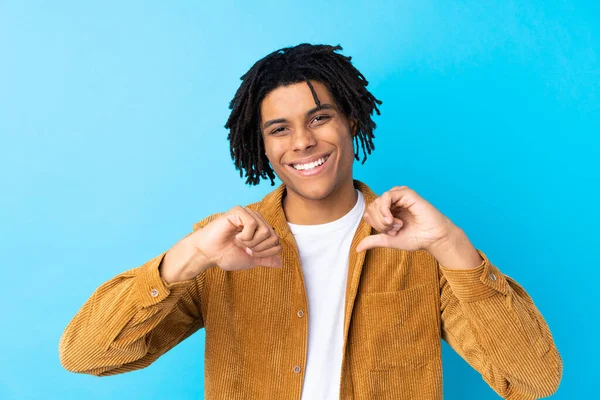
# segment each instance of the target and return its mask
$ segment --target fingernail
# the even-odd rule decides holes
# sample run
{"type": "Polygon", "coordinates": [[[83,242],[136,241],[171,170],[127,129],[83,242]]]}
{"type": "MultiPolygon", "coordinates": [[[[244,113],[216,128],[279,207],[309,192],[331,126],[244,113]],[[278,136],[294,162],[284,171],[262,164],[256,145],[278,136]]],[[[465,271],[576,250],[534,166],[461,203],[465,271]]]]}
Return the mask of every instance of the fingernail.
{"type": "Polygon", "coordinates": [[[248,253],[251,257],[253,254],[250,248],[246,248],[247,255],[248,253]]]}
{"type": "Polygon", "coordinates": [[[396,223],[397,224],[393,224],[393,228],[398,229],[402,226],[401,225],[396,223]]]}
{"type": "Polygon", "coordinates": [[[387,223],[391,223],[392,222],[389,217],[385,216],[387,217],[384,217],[384,219],[387,223]]]}

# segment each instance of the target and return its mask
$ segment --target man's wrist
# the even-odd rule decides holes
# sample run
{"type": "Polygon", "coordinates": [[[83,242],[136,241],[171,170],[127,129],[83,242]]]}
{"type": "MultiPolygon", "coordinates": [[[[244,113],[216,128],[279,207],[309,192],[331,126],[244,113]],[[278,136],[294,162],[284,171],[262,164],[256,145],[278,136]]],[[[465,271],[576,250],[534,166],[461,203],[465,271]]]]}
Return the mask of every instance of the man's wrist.
{"type": "Polygon", "coordinates": [[[448,237],[443,241],[429,248],[428,252],[433,255],[442,266],[449,269],[460,270],[467,270],[477,268],[483,261],[483,260],[462,229],[456,227],[448,237]]]}
{"type": "Polygon", "coordinates": [[[200,274],[212,266],[200,250],[189,241],[189,237],[186,237],[171,248],[165,255],[159,269],[162,278],[169,284],[193,279],[200,274]]]}

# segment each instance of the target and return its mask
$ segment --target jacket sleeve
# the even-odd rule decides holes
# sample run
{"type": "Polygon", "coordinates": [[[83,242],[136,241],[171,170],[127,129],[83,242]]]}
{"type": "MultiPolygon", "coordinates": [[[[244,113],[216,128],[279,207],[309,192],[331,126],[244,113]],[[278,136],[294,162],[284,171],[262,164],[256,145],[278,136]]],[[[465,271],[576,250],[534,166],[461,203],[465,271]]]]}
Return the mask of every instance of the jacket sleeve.
{"type": "MultiPolygon", "coordinates": [[[[66,327],[59,341],[59,353],[60,361],[64,368],[72,372],[103,376],[118,374],[147,367],[159,357],[204,326],[204,319],[202,313],[202,304],[206,301],[204,292],[205,272],[190,280],[168,284],[160,275],[159,267],[166,253],[164,252],[140,266],[121,273],[98,287],[66,327]]],[[[213,215],[193,225],[194,231],[210,222],[217,215],[213,215]]]]}
{"type": "Polygon", "coordinates": [[[471,270],[456,270],[446,268],[438,263],[440,273],[442,338],[463,358],[482,375],[483,379],[503,398],[515,400],[536,399],[549,396],[556,392],[562,377],[563,365],[560,355],[555,345],[548,326],[526,291],[513,279],[501,273],[497,267],[490,263],[483,251],[477,250],[484,260],[480,266],[471,270]]]}

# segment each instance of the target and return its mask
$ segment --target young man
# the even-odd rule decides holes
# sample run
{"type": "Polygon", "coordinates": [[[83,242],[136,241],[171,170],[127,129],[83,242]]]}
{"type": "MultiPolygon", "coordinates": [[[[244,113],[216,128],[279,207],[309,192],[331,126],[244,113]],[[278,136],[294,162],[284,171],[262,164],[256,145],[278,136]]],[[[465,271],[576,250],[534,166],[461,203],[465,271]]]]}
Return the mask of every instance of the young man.
{"type": "Polygon", "coordinates": [[[273,52],[255,64],[242,78],[242,83],[230,105],[232,111],[227,124],[233,161],[250,185],[278,176],[283,184],[259,202],[207,217],[194,225],[194,230],[168,251],[100,286],[68,325],[59,344],[61,363],[70,371],[105,376],[143,368],[202,327],[206,328],[205,391],[207,399],[442,399],[441,337],[457,351],[502,398],[533,399],[554,394],[562,377],[562,363],[547,324],[524,289],[490,262],[484,253],[474,248],[463,231],[409,187],[395,186],[378,198],[365,184],[353,179],[353,162],[362,148],[363,163],[373,148],[373,113],[381,103],[366,88],[368,82],[352,65],[349,58],[338,53],[339,47],[303,44],[273,52]]]}

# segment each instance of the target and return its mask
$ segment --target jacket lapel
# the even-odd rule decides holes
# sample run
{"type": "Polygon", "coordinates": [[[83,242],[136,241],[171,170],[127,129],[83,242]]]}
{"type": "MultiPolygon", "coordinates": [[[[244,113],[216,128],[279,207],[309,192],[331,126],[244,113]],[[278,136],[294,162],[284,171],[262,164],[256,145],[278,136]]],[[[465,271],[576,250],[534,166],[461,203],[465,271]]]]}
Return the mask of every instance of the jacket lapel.
{"type": "MultiPolygon", "coordinates": [[[[364,262],[366,255],[366,251],[356,252],[357,245],[366,237],[372,233],[372,227],[362,217],[350,246],[345,303],[344,326],[344,335],[343,356],[344,360],[342,364],[345,363],[348,334],[354,305],[357,294],[364,262]]],[[[377,198],[377,195],[366,185],[358,180],[354,180],[355,187],[360,190],[363,195],[365,202],[365,208],[377,198]]]]}

